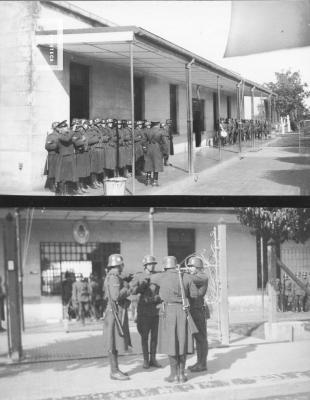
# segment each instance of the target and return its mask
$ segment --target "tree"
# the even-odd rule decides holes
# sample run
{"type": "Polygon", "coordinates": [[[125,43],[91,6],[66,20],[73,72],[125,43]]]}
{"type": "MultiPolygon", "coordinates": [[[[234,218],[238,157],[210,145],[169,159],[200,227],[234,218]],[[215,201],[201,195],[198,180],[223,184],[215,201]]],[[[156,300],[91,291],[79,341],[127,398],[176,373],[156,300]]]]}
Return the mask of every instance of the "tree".
{"type": "Polygon", "coordinates": [[[253,233],[257,233],[267,241],[270,239],[274,239],[278,243],[282,243],[287,240],[293,240],[299,243],[304,243],[310,236],[310,208],[280,208],[248,207],[246,208],[236,208],[237,216],[242,225],[250,227],[253,233]]]}
{"type": "Polygon", "coordinates": [[[303,102],[310,96],[310,92],[307,90],[308,86],[307,83],[302,83],[301,77],[299,72],[293,72],[289,70],[285,72],[275,72],[276,82],[271,82],[264,84],[278,96],[276,100],[276,107],[279,114],[283,117],[289,115],[294,126],[309,110],[303,102]]]}

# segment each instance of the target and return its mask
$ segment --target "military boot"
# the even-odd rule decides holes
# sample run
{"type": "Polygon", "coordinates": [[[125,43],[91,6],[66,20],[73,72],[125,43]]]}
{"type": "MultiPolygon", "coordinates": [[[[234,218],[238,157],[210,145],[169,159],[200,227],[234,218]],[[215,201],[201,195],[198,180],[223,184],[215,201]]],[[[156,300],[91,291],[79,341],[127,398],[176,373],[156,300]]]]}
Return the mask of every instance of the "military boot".
{"type": "Polygon", "coordinates": [[[142,343],[143,359],[143,368],[145,369],[149,369],[150,365],[149,359],[148,344],[148,340],[142,339],[142,343]]]}
{"type": "Polygon", "coordinates": [[[152,186],[159,186],[158,179],[158,172],[154,172],[153,180],[152,182],[152,186]]]}
{"type": "Polygon", "coordinates": [[[118,351],[115,351],[116,359],[116,367],[118,371],[118,372],[127,377],[128,377],[128,373],[126,373],[122,371],[119,369],[118,358],[118,351]]]}
{"type": "Polygon", "coordinates": [[[179,381],[180,383],[184,383],[188,380],[186,375],[185,374],[186,355],[183,355],[179,356],[179,381]]]}
{"type": "Polygon", "coordinates": [[[177,356],[169,356],[170,368],[170,374],[166,379],[165,377],[165,381],[172,383],[174,382],[178,382],[178,370],[177,372],[178,365],[177,356]]]}
{"type": "Polygon", "coordinates": [[[118,370],[117,365],[118,367],[117,354],[110,352],[109,354],[110,362],[110,366],[111,370],[110,374],[110,378],[114,380],[129,380],[129,377],[123,374],[118,370]]]}
{"type": "Polygon", "coordinates": [[[150,366],[157,368],[161,368],[162,367],[161,364],[158,363],[156,359],[156,352],[157,342],[151,335],[151,340],[150,349],[151,353],[150,354],[150,366]]]}
{"type": "Polygon", "coordinates": [[[147,172],[146,177],[146,183],[145,181],[146,186],[150,185],[151,183],[151,172],[147,172]]]}
{"type": "Polygon", "coordinates": [[[199,342],[196,342],[196,346],[197,360],[195,364],[188,366],[188,368],[191,372],[193,368],[195,369],[200,363],[201,346],[199,342]]]}

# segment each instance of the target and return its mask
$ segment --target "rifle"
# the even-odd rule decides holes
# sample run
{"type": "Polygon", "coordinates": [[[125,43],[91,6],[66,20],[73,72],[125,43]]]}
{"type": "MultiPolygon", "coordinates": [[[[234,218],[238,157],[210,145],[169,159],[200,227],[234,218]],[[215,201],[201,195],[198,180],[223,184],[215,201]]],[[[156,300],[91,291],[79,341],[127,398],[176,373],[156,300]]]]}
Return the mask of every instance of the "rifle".
{"type": "Polygon", "coordinates": [[[121,337],[124,337],[124,334],[121,322],[118,315],[117,311],[116,302],[112,300],[110,292],[109,284],[109,280],[108,279],[107,286],[107,290],[109,302],[111,306],[112,313],[115,319],[116,324],[118,332],[121,337]]]}
{"type": "Polygon", "coordinates": [[[182,271],[180,267],[177,268],[178,273],[180,286],[181,290],[182,302],[184,312],[185,310],[187,320],[188,322],[188,327],[191,334],[191,335],[195,334],[199,332],[193,319],[190,313],[189,308],[189,304],[188,300],[185,295],[185,293],[182,276],[182,271]]]}

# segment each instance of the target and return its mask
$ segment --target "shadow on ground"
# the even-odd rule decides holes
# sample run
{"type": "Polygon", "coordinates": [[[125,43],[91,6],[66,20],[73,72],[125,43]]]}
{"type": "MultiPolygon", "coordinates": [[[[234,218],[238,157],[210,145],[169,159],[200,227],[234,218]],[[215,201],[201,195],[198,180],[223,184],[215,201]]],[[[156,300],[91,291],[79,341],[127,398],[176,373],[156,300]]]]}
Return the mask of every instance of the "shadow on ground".
{"type": "Polygon", "coordinates": [[[293,186],[299,188],[299,195],[310,195],[310,169],[294,170],[290,170],[287,169],[283,170],[279,170],[266,172],[263,177],[267,179],[282,185],[293,186]]]}

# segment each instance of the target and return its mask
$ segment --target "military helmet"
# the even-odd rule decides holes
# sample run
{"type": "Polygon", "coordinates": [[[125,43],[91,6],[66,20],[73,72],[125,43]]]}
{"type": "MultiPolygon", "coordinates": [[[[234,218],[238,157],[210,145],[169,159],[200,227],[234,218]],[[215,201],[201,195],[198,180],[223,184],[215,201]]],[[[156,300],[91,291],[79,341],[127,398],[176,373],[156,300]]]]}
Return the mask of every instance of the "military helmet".
{"type": "Polygon", "coordinates": [[[127,125],[132,125],[132,121],[130,120],[128,120],[127,123],[127,125]]]}
{"type": "Polygon", "coordinates": [[[53,122],[52,124],[52,128],[55,129],[57,126],[58,128],[59,122],[53,122]]]}
{"type": "Polygon", "coordinates": [[[203,268],[203,262],[201,258],[196,256],[193,256],[192,258],[191,256],[187,262],[187,265],[190,266],[192,266],[198,268],[203,268]]]}
{"type": "Polygon", "coordinates": [[[104,124],[106,124],[107,121],[105,119],[101,119],[101,123],[104,124]]]}
{"type": "Polygon", "coordinates": [[[163,258],[163,268],[166,269],[173,269],[177,267],[177,260],[175,256],[167,256],[163,258]]]}
{"type": "Polygon", "coordinates": [[[142,120],[138,120],[136,123],[136,125],[143,125],[144,122],[142,120]]]}
{"type": "Polygon", "coordinates": [[[151,126],[151,121],[146,120],[144,124],[146,125],[144,126],[151,126]]]}
{"type": "Polygon", "coordinates": [[[101,119],[99,118],[95,118],[94,121],[95,124],[97,124],[101,122],[101,119]]]}
{"type": "Polygon", "coordinates": [[[142,261],[143,266],[146,266],[148,264],[157,264],[156,258],[154,256],[150,255],[146,255],[146,257],[145,255],[142,261]]]}
{"type": "Polygon", "coordinates": [[[116,123],[117,121],[117,125],[122,125],[122,120],[117,120],[116,123]]]}
{"type": "Polygon", "coordinates": [[[112,118],[109,118],[105,121],[108,123],[113,123],[114,122],[112,118]]]}
{"type": "Polygon", "coordinates": [[[89,119],[88,123],[90,124],[88,125],[93,125],[94,124],[94,120],[93,119],[89,119]]]}
{"type": "Polygon", "coordinates": [[[61,128],[66,127],[68,126],[67,121],[68,120],[63,120],[62,122],[58,123],[57,128],[61,128]]]}
{"type": "Polygon", "coordinates": [[[124,262],[123,257],[119,254],[113,254],[109,256],[108,263],[107,267],[110,268],[118,266],[121,266],[124,262]]]}

